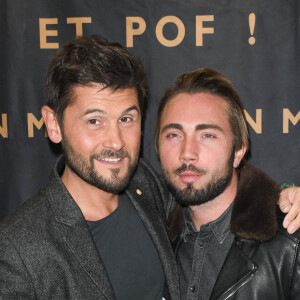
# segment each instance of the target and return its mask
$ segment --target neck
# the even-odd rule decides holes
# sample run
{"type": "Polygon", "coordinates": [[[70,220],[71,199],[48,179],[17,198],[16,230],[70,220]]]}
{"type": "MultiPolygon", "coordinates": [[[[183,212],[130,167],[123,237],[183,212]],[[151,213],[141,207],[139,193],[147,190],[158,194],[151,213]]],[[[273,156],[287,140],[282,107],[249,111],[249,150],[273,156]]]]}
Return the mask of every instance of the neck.
{"type": "Polygon", "coordinates": [[[64,172],[61,178],[64,184],[71,195],[81,210],[85,219],[87,220],[94,221],[99,220],[107,216],[113,212],[118,206],[118,194],[109,193],[96,187],[89,184],[83,180],[78,176],[66,165],[64,172]]]}
{"type": "Polygon", "coordinates": [[[189,211],[194,224],[195,230],[199,231],[201,226],[215,220],[222,215],[234,200],[237,192],[237,183],[238,183],[236,170],[234,171],[230,185],[226,188],[224,192],[217,197],[210,201],[200,205],[189,206],[189,211]]]}

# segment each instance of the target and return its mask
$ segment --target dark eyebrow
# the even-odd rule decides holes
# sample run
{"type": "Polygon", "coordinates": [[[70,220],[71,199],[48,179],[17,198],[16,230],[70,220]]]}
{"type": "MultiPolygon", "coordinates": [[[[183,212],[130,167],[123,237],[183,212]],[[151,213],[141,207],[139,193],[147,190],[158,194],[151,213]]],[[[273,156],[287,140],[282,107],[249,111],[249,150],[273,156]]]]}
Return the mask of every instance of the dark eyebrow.
{"type": "Polygon", "coordinates": [[[106,114],[104,113],[106,112],[100,109],[94,108],[96,109],[89,109],[85,111],[82,115],[84,116],[85,115],[91,114],[97,112],[102,114],[106,114]]]}
{"type": "Polygon", "coordinates": [[[161,129],[161,134],[165,132],[166,130],[171,129],[176,129],[181,130],[183,129],[182,125],[181,125],[177,123],[171,123],[165,126],[161,129]]]}
{"type": "Polygon", "coordinates": [[[213,124],[199,124],[196,126],[196,130],[214,129],[216,129],[222,132],[223,132],[223,130],[220,126],[213,124]]]}
{"type": "MultiPolygon", "coordinates": [[[[195,129],[197,130],[214,129],[218,130],[222,132],[223,132],[223,130],[220,126],[212,124],[198,124],[195,129]]],[[[162,128],[161,133],[161,134],[165,132],[166,130],[170,129],[174,129],[183,130],[183,126],[177,123],[170,123],[162,128]]]]}
{"type": "Polygon", "coordinates": [[[139,108],[135,105],[132,106],[128,108],[124,111],[123,110],[122,114],[125,114],[133,110],[137,111],[139,114],[140,112],[139,108]]]}
{"type": "MultiPolygon", "coordinates": [[[[82,114],[83,116],[94,113],[107,114],[105,111],[97,108],[93,108],[95,109],[89,109],[87,110],[82,114]]],[[[135,110],[139,113],[140,112],[139,108],[135,105],[132,106],[128,108],[124,111],[123,110],[122,114],[125,114],[133,110],[135,110]]]]}

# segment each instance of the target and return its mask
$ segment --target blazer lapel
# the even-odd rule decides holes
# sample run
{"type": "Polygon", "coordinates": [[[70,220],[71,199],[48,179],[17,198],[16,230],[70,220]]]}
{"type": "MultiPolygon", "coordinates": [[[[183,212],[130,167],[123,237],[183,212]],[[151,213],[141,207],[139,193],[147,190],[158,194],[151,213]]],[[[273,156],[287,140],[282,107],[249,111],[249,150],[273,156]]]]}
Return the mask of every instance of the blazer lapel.
{"type": "Polygon", "coordinates": [[[254,275],[258,268],[258,267],[238,246],[235,240],[226,258],[216,282],[211,295],[210,300],[223,300],[227,299],[232,296],[235,292],[249,281],[254,275]]]}
{"type": "Polygon", "coordinates": [[[58,175],[61,171],[64,165],[63,160],[59,160],[49,181],[47,188],[47,196],[55,216],[58,231],[66,244],[66,245],[72,252],[82,268],[107,299],[116,299],[103,263],[99,255],[88,227],[80,209],[69,193],[58,175]]]}
{"type": "MultiPolygon", "coordinates": [[[[178,276],[177,269],[172,249],[167,231],[166,226],[160,218],[157,211],[157,207],[153,203],[155,195],[153,193],[149,193],[149,186],[143,186],[139,183],[132,181],[129,187],[126,192],[151,237],[154,244],[157,250],[161,261],[165,276],[167,282],[169,287],[173,286],[174,287],[178,286],[178,276]]],[[[174,300],[176,297],[174,295],[174,300]]]]}
{"type": "Polygon", "coordinates": [[[115,298],[115,296],[110,282],[103,263],[100,257],[92,239],[88,227],[79,228],[70,228],[64,238],[65,242],[72,252],[78,261],[80,265],[106,298],[110,300],[115,298]]]}

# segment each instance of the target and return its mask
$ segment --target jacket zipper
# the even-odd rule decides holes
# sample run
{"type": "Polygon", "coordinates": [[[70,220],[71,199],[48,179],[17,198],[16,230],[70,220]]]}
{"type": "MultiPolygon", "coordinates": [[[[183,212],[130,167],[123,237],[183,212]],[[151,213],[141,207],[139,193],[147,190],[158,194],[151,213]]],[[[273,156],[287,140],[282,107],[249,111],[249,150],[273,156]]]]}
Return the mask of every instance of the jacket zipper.
{"type": "Polygon", "coordinates": [[[237,290],[243,286],[248,282],[251,280],[254,275],[254,274],[253,270],[250,274],[248,274],[237,283],[235,284],[229,293],[226,293],[221,296],[218,300],[225,300],[232,296],[237,290]]]}

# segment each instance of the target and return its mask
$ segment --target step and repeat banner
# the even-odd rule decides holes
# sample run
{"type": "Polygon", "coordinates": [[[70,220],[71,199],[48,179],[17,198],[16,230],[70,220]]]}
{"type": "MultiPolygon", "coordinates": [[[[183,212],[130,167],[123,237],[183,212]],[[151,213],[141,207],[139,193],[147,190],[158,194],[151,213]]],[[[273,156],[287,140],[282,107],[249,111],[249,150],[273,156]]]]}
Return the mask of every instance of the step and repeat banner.
{"type": "Polygon", "coordinates": [[[97,34],[122,44],[132,53],[142,58],[145,65],[149,86],[146,115],[144,116],[142,154],[159,171],[159,164],[153,143],[157,106],[163,90],[172,83],[178,74],[202,67],[216,68],[230,78],[242,98],[249,126],[251,141],[250,161],[280,182],[285,181],[300,184],[300,19],[300,2],[295,0],[213,0],[70,0],[1,0],[0,5],[0,193],[0,220],[16,208],[15,207],[37,191],[46,181],[60,150],[48,141],[40,110],[45,101],[45,76],[50,59],[62,45],[80,35],[97,34]]]}

